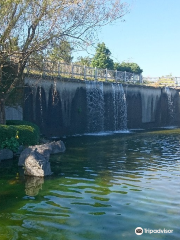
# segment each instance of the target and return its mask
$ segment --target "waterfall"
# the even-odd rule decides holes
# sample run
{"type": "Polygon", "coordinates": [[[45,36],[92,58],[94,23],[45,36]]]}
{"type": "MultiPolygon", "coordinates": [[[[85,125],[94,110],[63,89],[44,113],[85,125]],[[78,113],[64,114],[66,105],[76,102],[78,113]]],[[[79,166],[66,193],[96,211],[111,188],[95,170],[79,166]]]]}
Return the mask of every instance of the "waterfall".
{"type": "Polygon", "coordinates": [[[86,88],[87,96],[86,94],[87,104],[87,117],[88,131],[89,133],[102,132],[104,131],[104,99],[103,86],[103,82],[91,81],[86,81],[86,88]]]}
{"type": "Polygon", "coordinates": [[[43,125],[43,120],[44,122],[43,117],[43,113],[42,100],[42,88],[40,85],[39,90],[39,97],[40,111],[40,115],[42,123],[43,125]]]}
{"type": "Polygon", "coordinates": [[[114,119],[114,131],[128,130],[127,129],[127,111],[126,98],[122,84],[112,84],[112,91],[113,101],[114,119]]]}
{"type": "Polygon", "coordinates": [[[124,85],[116,82],[106,81],[96,81],[73,79],[57,78],[44,78],[40,81],[32,76],[25,79],[25,89],[23,109],[23,119],[37,124],[40,128],[42,133],[47,137],[58,136],[69,136],[79,134],[104,135],[122,132],[127,132],[127,126],[132,129],[171,126],[175,124],[180,125],[179,90],[170,88],[150,88],[146,86],[128,85],[123,89],[124,85]]]}
{"type": "Polygon", "coordinates": [[[173,105],[174,107],[172,95],[170,90],[169,87],[165,87],[165,93],[167,94],[168,104],[168,110],[170,118],[170,125],[174,123],[174,109],[173,105]]]}
{"type": "MultiPolygon", "coordinates": [[[[93,133],[106,132],[107,130],[105,126],[105,99],[103,87],[103,82],[91,81],[86,81],[86,88],[87,110],[87,129],[88,133],[93,133]]],[[[114,84],[114,83],[110,86],[112,86],[111,95],[111,102],[109,112],[110,110],[111,115],[109,119],[111,127],[111,131],[115,131],[115,132],[127,130],[127,112],[126,99],[124,91],[122,84],[114,84]]]]}

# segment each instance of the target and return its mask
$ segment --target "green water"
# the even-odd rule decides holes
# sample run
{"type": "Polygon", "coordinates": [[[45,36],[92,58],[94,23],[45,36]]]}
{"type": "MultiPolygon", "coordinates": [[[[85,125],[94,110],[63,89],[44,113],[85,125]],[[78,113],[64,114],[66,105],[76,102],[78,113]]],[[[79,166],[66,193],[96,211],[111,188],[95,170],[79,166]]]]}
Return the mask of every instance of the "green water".
{"type": "Polygon", "coordinates": [[[106,136],[84,136],[74,137],[63,139],[67,148],[65,153],[51,157],[51,163],[53,175],[44,179],[40,178],[25,178],[17,165],[17,160],[9,161],[0,164],[0,240],[27,240],[42,240],[85,240],[90,239],[94,240],[145,239],[180,239],[180,135],[173,133],[177,131],[169,131],[165,133],[117,134],[106,136]],[[150,234],[145,232],[141,237],[135,234],[135,227],[150,229],[173,230],[173,233],[150,234]]]}

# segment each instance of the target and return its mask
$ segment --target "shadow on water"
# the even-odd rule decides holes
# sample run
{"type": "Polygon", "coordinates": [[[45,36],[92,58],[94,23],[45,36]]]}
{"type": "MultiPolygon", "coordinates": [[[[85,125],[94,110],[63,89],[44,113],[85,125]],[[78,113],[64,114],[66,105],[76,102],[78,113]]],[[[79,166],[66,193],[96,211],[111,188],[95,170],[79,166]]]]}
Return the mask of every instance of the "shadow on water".
{"type": "MultiPolygon", "coordinates": [[[[179,224],[178,226],[180,199],[179,201],[180,159],[179,155],[180,149],[180,136],[172,129],[168,134],[167,130],[159,132],[120,134],[101,136],[91,136],[71,137],[64,139],[67,150],[65,153],[51,156],[51,167],[54,174],[48,178],[25,177],[19,173],[17,165],[17,159],[13,160],[8,167],[1,165],[0,172],[0,183],[1,187],[0,194],[0,239],[48,239],[65,239],[69,240],[100,239],[110,239],[114,240],[123,239],[135,239],[139,237],[135,235],[135,228],[139,226],[143,228],[156,229],[172,229],[174,234],[156,234],[155,239],[179,239],[180,235],[179,224]]],[[[143,239],[152,239],[151,234],[146,234],[143,239]]]]}

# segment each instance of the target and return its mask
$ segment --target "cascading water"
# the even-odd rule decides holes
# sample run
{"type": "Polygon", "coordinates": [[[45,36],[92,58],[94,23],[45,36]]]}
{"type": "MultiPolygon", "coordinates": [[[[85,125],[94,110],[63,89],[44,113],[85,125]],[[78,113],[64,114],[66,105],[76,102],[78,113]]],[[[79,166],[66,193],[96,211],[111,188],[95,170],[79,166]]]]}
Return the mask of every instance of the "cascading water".
{"type": "Polygon", "coordinates": [[[104,131],[104,99],[103,86],[103,82],[91,81],[86,81],[86,85],[87,97],[86,95],[87,101],[87,113],[88,127],[88,131],[89,133],[102,132],[104,131]]]}
{"type": "Polygon", "coordinates": [[[40,109],[40,114],[42,123],[43,125],[43,114],[42,101],[42,88],[40,85],[39,90],[39,95],[40,109]]]}
{"type": "Polygon", "coordinates": [[[114,130],[117,131],[127,130],[127,111],[126,98],[122,84],[112,84],[112,91],[113,99],[114,117],[114,130]]]}
{"type": "Polygon", "coordinates": [[[113,114],[108,118],[106,115],[105,111],[105,99],[103,87],[103,82],[91,81],[86,81],[86,87],[87,109],[87,119],[88,125],[87,127],[88,133],[96,133],[105,132],[107,131],[105,121],[110,121],[111,129],[108,130],[112,131],[116,131],[114,132],[122,131],[126,131],[127,129],[127,112],[126,99],[124,91],[122,84],[112,84],[112,89],[111,102],[109,111],[113,114]]]}
{"type": "Polygon", "coordinates": [[[36,83],[37,79],[26,78],[26,82],[23,114],[25,120],[36,123],[42,130],[43,134],[48,137],[90,133],[95,133],[110,134],[114,132],[127,131],[127,116],[128,118],[128,127],[132,128],[173,126],[175,124],[180,125],[179,94],[178,90],[169,88],[162,89],[158,88],[149,88],[145,86],[134,86],[128,85],[125,92],[121,83],[115,83],[108,81],[105,82],[72,80],[58,79],[55,83],[57,83],[57,88],[52,79],[43,79],[43,81],[36,83]],[[127,97],[128,108],[126,110],[126,95],[127,97]]]}
{"type": "Polygon", "coordinates": [[[165,93],[167,94],[168,102],[168,109],[170,117],[170,124],[171,126],[174,122],[174,109],[173,105],[174,107],[172,95],[170,90],[169,87],[165,87],[165,93]]]}

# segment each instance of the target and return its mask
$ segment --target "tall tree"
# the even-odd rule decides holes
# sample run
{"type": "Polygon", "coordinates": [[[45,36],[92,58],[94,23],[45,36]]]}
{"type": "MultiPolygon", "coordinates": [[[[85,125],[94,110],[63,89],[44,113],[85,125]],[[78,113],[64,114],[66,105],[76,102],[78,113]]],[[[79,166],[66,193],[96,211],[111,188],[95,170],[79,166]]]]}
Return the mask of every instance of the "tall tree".
{"type": "Polygon", "coordinates": [[[56,61],[61,61],[66,63],[70,63],[71,62],[73,58],[72,55],[72,51],[73,49],[68,41],[62,41],[59,43],[55,43],[52,45],[52,49],[48,51],[48,55],[47,57],[51,59],[49,60],[56,61]]]}
{"type": "MultiPolygon", "coordinates": [[[[93,41],[95,30],[105,25],[123,17],[128,12],[128,6],[120,0],[60,0],[1,0],[0,3],[0,82],[1,86],[7,83],[2,78],[2,72],[5,66],[8,64],[14,68],[15,66],[14,76],[4,89],[0,91],[0,115],[4,113],[4,103],[8,96],[15,86],[23,84],[22,78],[24,69],[29,57],[33,54],[44,51],[51,46],[52,42],[56,42],[66,39],[76,45],[83,41],[83,44],[89,43],[93,41]],[[8,61],[11,56],[11,62],[8,61]],[[18,39],[15,41],[12,39],[18,39]],[[18,48],[14,47],[18,45],[18,48]]],[[[5,117],[0,117],[0,124],[4,122],[5,117]]]]}
{"type": "Polygon", "coordinates": [[[112,59],[110,57],[111,53],[109,49],[106,46],[104,42],[102,43],[100,43],[97,45],[96,52],[93,58],[92,59],[91,65],[94,67],[96,67],[106,69],[106,68],[109,69],[113,69],[114,64],[112,59]]]}

